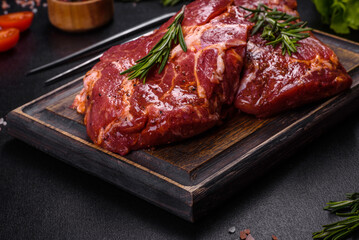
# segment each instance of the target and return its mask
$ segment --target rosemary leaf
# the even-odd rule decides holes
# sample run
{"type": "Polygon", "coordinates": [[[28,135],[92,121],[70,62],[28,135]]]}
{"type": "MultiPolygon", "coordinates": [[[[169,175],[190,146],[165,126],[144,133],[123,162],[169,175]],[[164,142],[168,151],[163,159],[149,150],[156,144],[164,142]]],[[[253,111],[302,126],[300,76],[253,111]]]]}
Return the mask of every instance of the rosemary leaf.
{"type": "Polygon", "coordinates": [[[355,231],[359,231],[359,193],[351,193],[346,195],[348,200],[333,202],[335,201],[330,201],[324,209],[336,214],[337,216],[346,217],[346,219],[334,223],[323,225],[323,230],[318,232],[313,232],[313,239],[334,240],[341,240],[345,239],[351,235],[355,231]]]}
{"type": "Polygon", "coordinates": [[[121,75],[129,73],[128,78],[130,80],[136,78],[142,79],[144,84],[145,83],[147,75],[150,69],[155,66],[159,66],[158,72],[161,73],[165,67],[169,57],[171,49],[173,44],[179,43],[183,51],[186,52],[187,48],[184,38],[181,25],[184,15],[185,6],[183,6],[181,10],[177,15],[165,34],[160,40],[150,51],[147,55],[140,59],[136,61],[135,65],[120,73],[121,75]]]}
{"type": "Polygon", "coordinates": [[[252,17],[248,20],[256,24],[255,25],[252,30],[251,35],[254,35],[262,29],[261,37],[268,41],[267,45],[272,45],[274,48],[277,44],[281,44],[282,48],[282,54],[288,53],[290,55],[295,52],[297,52],[298,41],[306,38],[310,36],[306,31],[311,31],[313,28],[306,28],[307,23],[301,21],[295,23],[299,18],[277,10],[276,8],[272,9],[267,6],[263,4],[259,4],[257,9],[250,9],[242,7],[241,8],[252,13],[250,13],[245,17],[252,17]]]}
{"type": "Polygon", "coordinates": [[[173,6],[180,2],[182,0],[161,0],[161,3],[165,6],[173,6]]]}

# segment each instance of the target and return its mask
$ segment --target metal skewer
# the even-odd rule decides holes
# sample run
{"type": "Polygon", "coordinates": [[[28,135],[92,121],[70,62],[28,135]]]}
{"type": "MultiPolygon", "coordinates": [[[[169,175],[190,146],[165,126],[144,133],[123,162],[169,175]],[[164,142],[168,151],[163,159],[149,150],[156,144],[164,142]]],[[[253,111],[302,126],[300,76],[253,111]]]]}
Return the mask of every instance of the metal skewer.
{"type": "Polygon", "coordinates": [[[173,13],[168,13],[152,19],[140,24],[136,26],[121,32],[115,35],[101,41],[90,46],[80,50],[60,59],[54,61],[33,69],[26,73],[26,75],[32,74],[59,64],[64,62],[86,52],[105,44],[118,39],[134,33],[137,31],[145,28],[155,24],[158,24],[168,19],[174,15],[175,15],[175,12],[171,12],[173,13]]]}
{"type": "Polygon", "coordinates": [[[96,61],[96,60],[100,59],[103,54],[100,54],[72,68],[53,77],[49,79],[48,78],[45,82],[44,81],[45,85],[49,85],[59,79],[69,74],[74,71],[83,67],[91,63],[96,61]]]}
{"type": "MultiPolygon", "coordinates": [[[[92,63],[98,60],[102,57],[103,54],[100,54],[76,66],[49,79],[48,78],[45,82],[44,81],[45,85],[49,85],[55,82],[61,78],[67,75],[68,75],[74,71],[92,63]]],[[[140,36],[133,38],[125,42],[124,43],[132,41],[142,36],[145,36],[150,34],[154,31],[150,31],[140,36]]]]}

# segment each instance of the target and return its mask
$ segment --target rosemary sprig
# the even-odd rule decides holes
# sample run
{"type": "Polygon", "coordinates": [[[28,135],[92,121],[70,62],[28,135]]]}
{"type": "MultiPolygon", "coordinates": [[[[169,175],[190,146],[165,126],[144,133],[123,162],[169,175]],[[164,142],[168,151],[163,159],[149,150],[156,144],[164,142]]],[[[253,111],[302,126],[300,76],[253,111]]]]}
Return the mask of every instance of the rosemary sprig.
{"type": "Polygon", "coordinates": [[[302,21],[296,22],[299,18],[277,10],[276,8],[272,9],[267,6],[263,4],[259,4],[256,9],[250,9],[242,7],[241,8],[250,12],[252,12],[245,17],[253,16],[248,20],[256,24],[255,25],[252,30],[251,34],[253,35],[262,30],[261,37],[268,41],[267,45],[273,45],[274,48],[278,44],[282,45],[282,53],[284,56],[286,52],[290,55],[295,52],[297,52],[298,41],[306,38],[311,35],[308,33],[302,33],[313,29],[306,27],[307,23],[302,21]]]}
{"type": "Polygon", "coordinates": [[[183,0],[161,0],[161,3],[165,6],[173,6],[180,2],[181,1],[183,0]]]}
{"type": "Polygon", "coordinates": [[[335,202],[331,200],[324,209],[336,214],[337,215],[343,217],[348,217],[344,220],[340,221],[330,224],[323,226],[323,230],[318,232],[313,233],[313,239],[334,240],[346,239],[350,234],[359,229],[359,193],[350,193],[346,195],[348,200],[335,202]]]}
{"type": "Polygon", "coordinates": [[[181,25],[184,15],[185,6],[183,6],[181,10],[174,20],[172,24],[168,28],[167,32],[165,34],[160,40],[150,51],[146,56],[136,61],[136,65],[135,65],[124,71],[120,73],[121,75],[129,73],[129,80],[136,78],[143,79],[144,84],[148,73],[150,69],[156,65],[160,66],[159,67],[158,73],[162,72],[168,60],[173,43],[175,44],[179,43],[184,52],[188,50],[184,38],[181,25]]]}
{"type": "Polygon", "coordinates": [[[324,209],[337,214],[335,215],[342,216],[348,216],[348,214],[350,215],[359,211],[359,193],[347,193],[346,196],[348,200],[341,201],[335,202],[334,201],[330,201],[324,209]]]}

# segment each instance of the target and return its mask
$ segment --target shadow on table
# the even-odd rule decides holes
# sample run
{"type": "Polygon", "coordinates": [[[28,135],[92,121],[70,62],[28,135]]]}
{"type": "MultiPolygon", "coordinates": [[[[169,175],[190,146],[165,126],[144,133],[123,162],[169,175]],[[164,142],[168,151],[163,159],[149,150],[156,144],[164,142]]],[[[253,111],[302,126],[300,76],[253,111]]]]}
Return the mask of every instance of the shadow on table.
{"type": "MultiPolygon", "coordinates": [[[[250,227],[255,239],[270,239],[273,233],[280,239],[310,239],[312,232],[321,230],[321,225],[332,222],[336,219],[322,209],[328,200],[342,200],[346,192],[356,191],[359,178],[357,174],[359,151],[347,153],[352,149],[359,149],[359,120],[359,113],[357,113],[300,150],[296,155],[275,166],[270,172],[240,191],[219,208],[213,210],[204,218],[193,224],[185,221],[132,195],[125,192],[110,184],[61,162],[21,141],[9,138],[0,150],[1,167],[0,175],[6,189],[1,189],[1,198],[3,203],[0,207],[0,222],[7,222],[0,232],[0,236],[32,236],[39,238],[104,239],[239,239],[239,231],[250,227]],[[233,226],[237,228],[235,234],[229,234],[228,229],[233,226]],[[339,147],[344,145],[348,147],[346,151],[339,147]],[[25,226],[20,229],[15,226],[25,226]]],[[[358,239],[357,233],[353,239],[358,239]]]]}

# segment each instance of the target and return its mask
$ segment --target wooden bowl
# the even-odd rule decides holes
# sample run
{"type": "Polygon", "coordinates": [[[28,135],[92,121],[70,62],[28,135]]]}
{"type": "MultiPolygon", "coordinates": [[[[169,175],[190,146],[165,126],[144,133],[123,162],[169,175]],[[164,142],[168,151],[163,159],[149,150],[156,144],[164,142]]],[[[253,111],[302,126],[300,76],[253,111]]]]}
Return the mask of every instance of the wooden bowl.
{"type": "Polygon", "coordinates": [[[90,30],[101,26],[109,22],[112,18],[114,13],[113,0],[91,0],[75,2],[67,2],[59,0],[47,0],[48,6],[48,14],[50,22],[56,27],[62,30],[72,32],[80,32],[90,30]]]}

